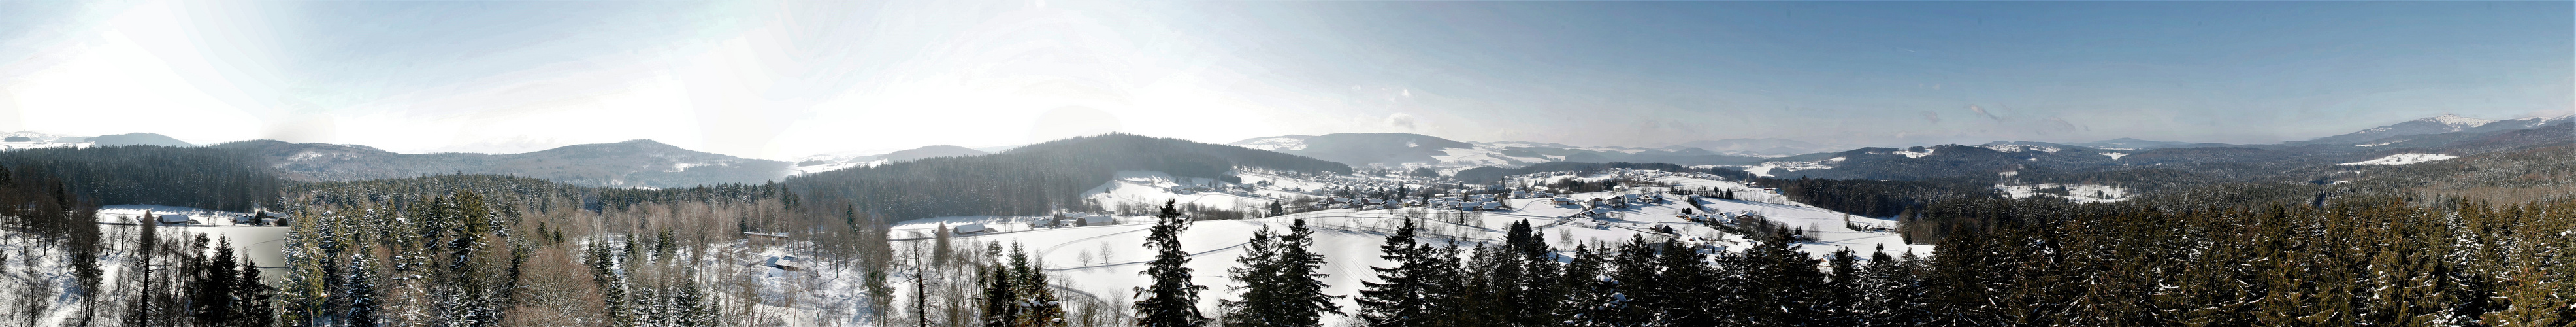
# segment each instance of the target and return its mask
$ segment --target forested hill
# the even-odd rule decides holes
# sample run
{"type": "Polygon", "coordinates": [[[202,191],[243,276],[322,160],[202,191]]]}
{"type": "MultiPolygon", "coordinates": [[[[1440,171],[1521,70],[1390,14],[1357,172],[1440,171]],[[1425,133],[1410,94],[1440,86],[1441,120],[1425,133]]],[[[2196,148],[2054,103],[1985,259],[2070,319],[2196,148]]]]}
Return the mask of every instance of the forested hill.
{"type": "Polygon", "coordinates": [[[613,143],[572,145],[542,151],[514,154],[442,153],[420,154],[401,154],[359,145],[297,143],[269,140],[254,140],[216,144],[208,147],[244,151],[262,160],[288,177],[308,181],[347,181],[449,174],[490,174],[538,178],[589,187],[632,187],[677,188],[730,183],[759,183],[783,177],[787,167],[785,162],[744,158],[694,151],[649,140],[636,140],[613,143]]]}
{"type": "Polygon", "coordinates": [[[1158,171],[1177,176],[1233,180],[1225,173],[1237,167],[1313,173],[1351,173],[1348,165],[1306,157],[1240,147],[1125,134],[1108,134],[1039,143],[992,155],[934,158],[802,175],[789,178],[783,184],[805,196],[808,204],[832,208],[850,207],[894,221],[941,216],[989,215],[1042,215],[1054,205],[1073,210],[1081,193],[1109,182],[1115,172],[1125,170],[1158,171]]]}

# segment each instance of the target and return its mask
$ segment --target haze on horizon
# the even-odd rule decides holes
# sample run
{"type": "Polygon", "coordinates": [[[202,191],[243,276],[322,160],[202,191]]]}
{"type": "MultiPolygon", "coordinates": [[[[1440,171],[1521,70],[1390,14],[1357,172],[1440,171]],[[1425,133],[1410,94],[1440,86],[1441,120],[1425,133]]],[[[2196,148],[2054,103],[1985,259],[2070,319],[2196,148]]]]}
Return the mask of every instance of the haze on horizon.
{"type": "Polygon", "coordinates": [[[2193,142],[2268,143],[2319,137],[2444,113],[2498,120],[2576,112],[2576,2],[1140,2],[1054,1],[568,2],[104,1],[90,2],[0,2],[0,130],[85,135],[151,132],[199,143],[259,139],[368,145],[398,152],[524,152],[574,144],[650,139],[701,151],[760,158],[944,144],[994,146],[1112,131],[1221,143],[1262,136],[1356,132],[1409,132],[1470,141],[1538,141],[1581,145],[1659,147],[1696,140],[1778,137],[1823,143],[1894,145],[2018,140],[2076,142],[2126,137],[2193,142]]]}

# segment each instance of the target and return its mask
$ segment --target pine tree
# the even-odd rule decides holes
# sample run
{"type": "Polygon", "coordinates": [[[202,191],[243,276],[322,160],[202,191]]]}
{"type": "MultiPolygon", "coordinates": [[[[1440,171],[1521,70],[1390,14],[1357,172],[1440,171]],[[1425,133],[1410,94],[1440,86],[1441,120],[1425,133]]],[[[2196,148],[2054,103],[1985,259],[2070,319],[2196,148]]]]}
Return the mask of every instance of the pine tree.
{"type": "Polygon", "coordinates": [[[1178,327],[1203,325],[1207,319],[1197,309],[1198,293],[1206,287],[1190,282],[1192,269],[1185,266],[1189,260],[1186,253],[1180,247],[1179,234],[1186,230],[1190,222],[1182,218],[1173,201],[1168,201],[1157,216],[1158,222],[1150,231],[1145,245],[1157,252],[1144,273],[1154,280],[1151,285],[1137,289],[1139,300],[1134,304],[1138,314],[1138,325],[1150,327],[1178,327]]]}

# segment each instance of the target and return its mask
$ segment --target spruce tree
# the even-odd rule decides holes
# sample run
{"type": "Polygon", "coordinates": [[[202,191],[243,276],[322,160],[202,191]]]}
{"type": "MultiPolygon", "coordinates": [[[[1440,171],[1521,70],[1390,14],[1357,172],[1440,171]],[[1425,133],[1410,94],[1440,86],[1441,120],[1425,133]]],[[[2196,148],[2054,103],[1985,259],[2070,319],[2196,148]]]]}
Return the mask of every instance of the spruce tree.
{"type": "Polygon", "coordinates": [[[1818,306],[1822,315],[1816,318],[1817,323],[1827,325],[1850,326],[1861,324],[1862,315],[1857,310],[1864,292],[1862,278],[1863,273],[1858,264],[1858,258],[1849,248],[1842,248],[1833,253],[1828,260],[1830,272],[1818,306]]]}
{"type": "Polygon", "coordinates": [[[1054,292],[1047,276],[1038,264],[1030,260],[1020,244],[1015,242],[1012,247],[1011,262],[1012,283],[1019,288],[1014,292],[1017,297],[1016,302],[1021,308],[1017,319],[1013,322],[1013,326],[1059,326],[1063,324],[1064,313],[1061,300],[1054,292]]]}
{"type": "Polygon", "coordinates": [[[1014,280],[1012,270],[1002,262],[997,262],[983,266],[978,275],[985,285],[982,294],[978,296],[981,306],[983,325],[990,327],[1011,327],[1020,317],[1020,307],[1017,302],[1020,297],[1016,294],[1018,287],[1013,284],[1014,280]]]}
{"type": "MultiPolygon", "coordinates": [[[[237,309],[233,292],[234,280],[240,277],[228,238],[215,246],[213,257],[198,256],[190,265],[197,267],[195,274],[187,286],[188,308],[188,316],[199,325],[212,325],[221,324],[232,320],[235,314],[233,310],[237,309]]],[[[194,243],[201,245],[205,243],[206,237],[200,234],[194,243]]]]}
{"type": "Polygon", "coordinates": [[[1657,322],[1657,312],[1665,308],[1668,288],[1661,276],[1661,265],[1657,260],[1656,244],[1644,241],[1641,236],[1632,236],[1631,240],[1618,246],[1616,252],[1607,263],[1609,280],[1615,285],[1616,297],[1623,298],[1624,305],[1607,312],[1595,320],[1614,325],[1631,325],[1652,324],[1657,322]]]}
{"type": "Polygon", "coordinates": [[[158,219],[151,211],[147,210],[144,219],[137,222],[140,230],[136,239],[136,246],[132,256],[137,261],[130,266],[140,275],[134,281],[138,291],[137,296],[130,299],[130,310],[124,319],[127,326],[149,326],[158,315],[151,305],[151,299],[158,293],[153,289],[156,283],[152,282],[152,260],[156,253],[158,219]]]}
{"type": "Polygon", "coordinates": [[[1190,282],[1192,269],[1185,266],[1189,260],[1188,254],[1181,250],[1180,235],[1191,223],[1182,218],[1173,201],[1168,201],[1157,216],[1159,222],[1151,228],[1145,245],[1157,252],[1144,273],[1153,280],[1152,284],[1137,289],[1139,299],[1134,305],[1137,311],[1137,325],[1149,327],[1181,327],[1203,325],[1207,319],[1197,309],[1198,293],[1206,287],[1190,282]]]}
{"type": "Polygon", "coordinates": [[[1280,297],[1277,292],[1282,283],[1279,279],[1278,249],[1274,246],[1277,238],[1266,225],[1256,230],[1244,247],[1245,253],[1236,259],[1238,266],[1228,270],[1228,277],[1241,286],[1232,287],[1240,300],[1222,301],[1222,306],[1226,308],[1220,319],[1225,326],[1272,326],[1274,312],[1266,305],[1278,303],[1280,297]]]}
{"type": "Polygon", "coordinates": [[[371,247],[362,246],[351,261],[351,273],[346,276],[345,291],[348,303],[348,311],[343,314],[348,326],[370,327],[379,325],[381,321],[382,303],[376,290],[378,268],[371,247]]]}
{"type": "Polygon", "coordinates": [[[230,320],[235,326],[271,326],[275,320],[276,310],[273,304],[275,289],[262,283],[259,270],[253,263],[246,258],[239,262],[239,276],[232,281],[236,284],[230,288],[233,300],[239,307],[233,310],[230,320]]]}
{"type": "Polygon", "coordinates": [[[1789,326],[1812,325],[1811,319],[1819,316],[1812,289],[1824,283],[1824,275],[1817,269],[1818,261],[1796,250],[1797,245],[1789,233],[1782,231],[1764,239],[1744,252],[1738,260],[1742,261],[1742,274],[1746,279],[1741,290],[1744,297],[1737,305],[1740,321],[1750,326],[1789,326]]]}
{"type": "Polygon", "coordinates": [[[1653,247],[1661,251],[1656,258],[1656,263],[1661,272],[1656,276],[1657,282],[1665,288],[1661,292],[1662,297],[1651,304],[1656,310],[1659,319],[1672,325],[1689,326],[1709,326],[1718,324],[1722,308],[1721,301],[1734,294],[1719,277],[1717,272],[1707,265],[1705,257],[1694,249],[1688,248],[1672,240],[1666,240],[1653,247]]]}
{"type": "Polygon", "coordinates": [[[1381,258],[1394,267],[1371,267],[1376,273],[1376,282],[1363,282],[1364,287],[1357,301],[1361,308],[1360,316],[1369,326],[1423,326],[1432,325],[1431,317],[1435,315],[1428,296],[1432,294],[1428,273],[1433,265],[1430,248],[1416,243],[1416,224],[1407,218],[1398,229],[1387,237],[1381,248],[1381,258]]]}
{"type": "Polygon", "coordinates": [[[1555,321],[1565,326],[1619,326],[1621,322],[1611,316],[1630,304],[1626,296],[1617,292],[1616,282],[1607,278],[1603,258],[1604,254],[1585,245],[1578,245],[1559,280],[1563,288],[1562,305],[1556,306],[1555,321]]]}

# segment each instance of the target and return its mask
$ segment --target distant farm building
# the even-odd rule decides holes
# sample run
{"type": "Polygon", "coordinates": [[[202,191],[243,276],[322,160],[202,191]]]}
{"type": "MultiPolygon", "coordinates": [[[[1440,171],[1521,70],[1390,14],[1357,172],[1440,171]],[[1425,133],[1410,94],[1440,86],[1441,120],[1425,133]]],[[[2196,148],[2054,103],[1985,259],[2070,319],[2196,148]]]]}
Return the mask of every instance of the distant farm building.
{"type": "Polygon", "coordinates": [[[953,227],[953,234],[970,234],[990,232],[993,231],[980,223],[974,223],[972,224],[964,224],[953,227]]]}

